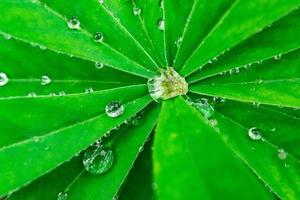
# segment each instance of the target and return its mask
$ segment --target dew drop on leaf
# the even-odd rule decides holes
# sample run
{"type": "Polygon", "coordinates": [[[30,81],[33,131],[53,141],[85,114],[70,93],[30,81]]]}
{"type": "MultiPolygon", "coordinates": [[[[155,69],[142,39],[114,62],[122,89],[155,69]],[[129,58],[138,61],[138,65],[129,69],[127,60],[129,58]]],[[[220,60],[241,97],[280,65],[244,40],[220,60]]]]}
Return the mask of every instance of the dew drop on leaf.
{"type": "Polygon", "coordinates": [[[131,120],[131,124],[135,126],[140,125],[142,121],[142,115],[140,114],[136,114],[131,120]]]}
{"type": "Polygon", "coordinates": [[[139,16],[141,13],[141,8],[134,6],[133,9],[133,13],[135,16],[139,16]]]}
{"type": "Polygon", "coordinates": [[[104,3],[104,0],[98,0],[99,3],[102,4],[104,3]]]}
{"type": "Polygon", "coordinates": [[[256,127],[253,127],[249,129],[248,132],[248,136],[253,140],[260,140],[262,137],[261,131],[256,127]]]}
{"type": "Polygon", "coordinates": [[[225,99],[221,97],[218,97],[214,96],[213,99],[214,102],[218,104],[224,103],[225,101],[225,99]]]}
{"type": "Polygon", "coordinates": [[[110,117],[114,117],[112,118],[120,116],[123,112],[124,110],[124,106],[120,103],[122,102],[117,101],[113,101],[108,104],[107,105],[105,109],[106,114],[110,117]]]}
{"type": "Polygon", "coordinates": [[[76,17],[75,16],[71,17],[68,21],[67,24],[70,29],[80,29],[80,20],[76,17]]]}
{"type": "Polygon", "coordinates": [[[86,94],[93,93],[94,92],[93,88],[89,87],[91,88],[86,88],[85,91],[86,94]]]}
{"type": "Polygon", "coordinates": [[[59,96],[65,96],[67,94],[63,91],[60,91],[59,94],[59,96]]]}
{"type": "Polygon", "coordinates": [[[162,31],[165,30],[165,21],[161,19],[158,21],[158,29],[162,31]]]}
{"type": "Polygon", "coordinates": [[[287,154],[284,149],[278,149],[278,155],[279,159],[284,160],[286,159],[287,155],[287,154]]]}
{"type": "Polygon", "coordinates": [[[276,60],[280,60],[282,56],[282,54],[277,54],[279,55],[274,56],[275,61],[276,60]]]}
{"type": "Polygon", "coordinates": [[[181,44],[183,39],[184,38],[180,37],[175,41],[175,44],[178,48],[181,44]]]}
{"type": "Polygon", "coordinates": [[[46,85],[51,83],[51,79],[47,76],[42,76],[41,79],[41,85],[46,85]]]}
{"type": "Polygon", "coordinates": [[[9,80],[6,74],[4,73],[0,73],[0,86],[3,86],[7,84],[9,80]]]}
{"type": "Polygon", "coordinates": [[[110,169],[113,163],[113,154],[112,150],[107,147],[101,146],[99,147],[95,146],[90,146],[85,152],[83,158],[83,164],[85,168],[85,170],[92,174],[102,174],[104,173],[110,169]]]}
{"type": "Polygon", "coordinates": [[[57,200],[66,200],[68,196],[66,192],[60,192],[57,197],[57,200]]]}
{"type": "Polygon", "coordinates": [[[8,34],[4,34],[3,37],[4,35],[4,39],[9,40],[13,37],[12,36],[8,34]]]}
{"type": "Polygon", "coordinates": [[[96,69],[102,69],[104,66],[105,65],[101,62],[95,62],[95,65],[96,69]]]}
{"type": "Polygon", "coordinates": [[[102,42],[104,38],[103,33],[99,32],[96,32],[94,35],[94,40],[97,42],[102,42]]]}
{"type": "Polygon", "coordinates": [[[209,118],[213,115],[215,111],[213,106],[210,104],[208,99],[204,98],[198,98],[200,99],[190,100],[189,99],[189,103],[204,115],[205,118],[209,118]]]}
{"type": "Polygon", "coordinates": [[[30,92],[28,95],[28,97],[32,97],[33,98],[37,96],[35,92],[30,92]]]}

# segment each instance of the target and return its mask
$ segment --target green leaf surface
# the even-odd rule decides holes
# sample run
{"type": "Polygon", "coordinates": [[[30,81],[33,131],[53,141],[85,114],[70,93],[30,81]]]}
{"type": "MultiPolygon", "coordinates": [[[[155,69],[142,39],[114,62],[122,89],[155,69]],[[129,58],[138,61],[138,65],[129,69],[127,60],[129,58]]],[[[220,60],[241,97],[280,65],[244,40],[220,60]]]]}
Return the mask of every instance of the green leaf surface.
{"type": "Polygon", "coordinates": [[[113,128],[132,116],[151,102],[150,96],[145,96],[124,105],[124,112],[121,117],[113,119],[109,117],[104,113],[77,123],[55,130],[44,135],[43,136],[33,137],[29,139],[0,149],[0,154],[1,166],[0,172],[1,176],[0,189],[0,194],[3,195],[22,186],[27,184],[32,180],[42,175],[61,164],[75,155],[113,128]],[[10,162],[10,157],[14,156],[19,158],[13,162],[10,162]],[[65,149],[62,153],[61,149],[65,149]]]}
{"type": "Polygon", "coordinates": [[[286,15],[297,8],[300,4],[300,0],[283,1],[279,0],[267,1],[256,0],[254,1],[236,1],[234,5],[231,8],[215,26],[211,31],[199,45],[195,51],[190,56],[181,69],[181,73],[185,76],[189,75],[208,62],[208,61],[221,54],[229,48],[233,47],[254,34],[260,31],[275,21],[286,15]]]}
{"type": "Polygon", "coordinates": [[[119,189],[123,183],[133,164],[134,161],[139,153],[140,149],[144,144],[153,128],[159,113],[159,106],[151,106],[151,110],[147,111],[144,114],[142,120],[143,124],[136,126],[124,127],[113,133],[114,134],[113,138],[110,142],[114,155],[114,163],[111,169],[103,175],[92,175],[87,172],[82,172],[83,169],[81,156],[75,158],[71,161],[54,170],[53,172],[42,177],[23,189],[13,195],[9,199],[11,200],[21,198],[26,200],[37,199],[55,199],[58,193],[63,191],[68,187],[70,187],[68,192],[68,199],[94,199],[100,196],[105,199],[111,199],[116,196],[119,189]],[[53,186],[59,176],[63,176],[64,180],[61,184],[53,186]],[[109,183],[111,184],[105,184],[108,180],[114,180],[109,183]],[[127,149],[129,145],[131,148],[127,149]]]}
{"type": "MultiPolygon", "coordinates": [[[[217,62],[212,63],[205,66],[199,71],[195,73],[187,79],[190,83],[213,76],[218,74],[224,72],[234,69],[246,67],[246,68],[251,66],[258,62],[259,63],[272,58],[279,59],[283,55],[288,53],[300,47],[300,43],[297,39],[296,41],[294,36],[300,34],[300,13],[298,9],[290,14],[271,25],[265,29],[261,32],[248,39],[236,46],[226,53],[218,58],[217,62]]],[[[270,72],[275,71],[272,66],[272,70],[268,69],[270,72]]]]}
{"type": "Polygon", "coordinates": [[[263,180],[266,184],[274,192],[282,199],[299,199],[300,190],[299,192],[300,184],[300,176],[299,171],[300,163],[298,159],[289,154],[285,159],[280,159],[278,156],[278,147],[268,140],[264,138],[261,140],[256,141],[252,140],[248,137],[248,128],[231,118],[223,114],[217,113],[213,116],[218,122],[219,133],[235,153],[257,174],[259,178],[263,180]]]}
{"type": "Polygon", "coordinates": [[[195,109],[190,107],[181,97],[174,100],[163,102],[162,110],[159,118],[154,143],[154,175],[157,186],[156,192],[158,199],[253,199],[273,199],[272,194],[265,190],[264,186],[260,182],[245,165],[232,154],[208,123],[195,109]],[[239,191],[238,195],[235,191],[239,191]]]}
{"type": "Polygon", "coordinates": [[[19,40],[44,46],[54,51],[64,53],[68,55],[96,62],[100,61],[109,66],[126,72],[144,77],[150,77],[154,74],[146,68],[125,56],[111,47],[104,43],[98,43],[93,40],[93,35],[87,32],[83,29],[77,30],[70,30],[67,26],[67,19],[63,16],[52,10],[44,4],[29,0],[16,1],[2,0],[0,6],[0,12],[3,14],[0,22],[0,32],[3,34],[9,34],[13,37],[19,40]],[[74,45],[75,45],[81,48],[74,48],[74,45]]]}
{"type": "Polygon", "coordinates": [[[216,0],[215,1],[207,0],[195,0],[189,17],[184,29],[184,32],[182,36],[182,41],[178,48],[178,51],[175,58],[174,66],[177,70],[181,69],[185,62],[197,47],[203,39],[210,31],[213,27],[230,7],[233,4],[234,0],[224,0],[220,1],[216,0]]]}
{"type": "Polygon", "coordinates": [[[186,23],[189,19],[190,12],[194,3],[195,0],[176,0],[178,1],[170,0],[164,0],[163,3],[164,16],[165,24],[165,32],[164,30],[165,38],[165,45],[168,62],[168,66],[173,66],[173,61],[175,58],[175,54],[176,56],[177,49],[181,42],[184,28],[186,23]]]}

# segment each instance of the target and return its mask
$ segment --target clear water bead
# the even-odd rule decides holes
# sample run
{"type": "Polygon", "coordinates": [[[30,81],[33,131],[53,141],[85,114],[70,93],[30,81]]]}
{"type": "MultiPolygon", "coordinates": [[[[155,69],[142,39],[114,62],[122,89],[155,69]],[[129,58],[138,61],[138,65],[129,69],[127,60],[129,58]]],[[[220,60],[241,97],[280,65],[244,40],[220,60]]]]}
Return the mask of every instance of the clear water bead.
{"type": "Polygon", "coordinates": [[[180,46],[183,40],[182,36],[181,38],[180,36],[175,42],[175,44],[178,48],[180,46]]]}
{"type": "Polygon", "coordinates": [[[46,85],[51,83],[51,79],[47,76],[42,76],[41,79],[41,85],[46,85]]]}
{"type": "Polygon", "coordinates": [[[0,73],[0,86],[3,86],[7,84],[9,80],[6,74],[4,73],[0,73]]]}
{"type": "Polygon", "coordinates": [[[135,6],[134,8],[133,6],[133,13],[135,16],[139,16],[141,13],[141,8],[135,6]]]}
{"type": "Polygon", "coordinates": [[[57,197],[57,200],[67,200],[67,198],[68,196],[66,192],[60,192],[57,197]]]}
{"type": "Polygon", "coordinates": [[[90,146],[85,152],[83,158],[83,164],[85,168],[85,170],[92,174],[102,174],[108,171],[111,167],[113,163],[113,154],[112,150],[106,147],[102,146],[98,147],[96,146],[90,146]]]}
{"type": "Polygon", "coordinates": [[[274,56],[275,61],[276,60],[280,60],[282,56],[282,54],[277,54],[279,55],[274,56]]]}
{"type": "Polygon", "coordinates": [[[28,94],[28,98],[29,97],[33,98],[37,96],[35,92],[31,92],[28,94]]]}
{"type": "Polygon", "coordinates": [[[104,0],[98,0],[99,3],[102,4],[104,3],[104,0]]]}
{"type": "Polygon", "coordinates": [[[287,158],[287,154],[284,149],[279,149],[278,151],[278,155],[279,159],[284,160],[287,158]]]}
{"type": "Polygon", "coordinates": [[[113,118],[120,116],[123,112],[124,110],[124,106],[120,103],[122,102],[117,101],[113,101],[108,104],[107,105],[105,109],[106,114],[110,117],[114,117],[113,118]]]}
{"type": "Polygon", "coordinates": [[[260,140],[262,137],[261,131],[256,127],[253,127],[249,129],[248,132],[248,136],[253,140],[260,140]]]}
{"type": "Polygon", "coordinates": [[[94,40],[97,42],[102,42],[104,38],[103,33],[99,32],[96,32],[94,35],[94,40]]]}
{"type": "Polygon", "coordinates": [[[104,66],[105,65],[101,62],[95,62],[95,65],[96,69],[102,69],[104,66]]]}
{"type": "Polygon", "coordinates": [[[76,17],[75,16],[71,17],[68,21],[67,24],[70,29],[80,29],[80,20],[76,17]]]}
{"type": "Polygon", "coordinates": [[[165,21],[161,19],[161,20],[158,21],[158,29],[162,31],[165,30],[165,21]]]}
{"type": "Polygon", "coordinates": [[[214,107],[210,104],[208,99],[204,98],[198,98],[200,99],[190,100],[189,101],[190,105],[192,105],[194,107],[203,114],[205,118],[210,118],[214,113],[215,112],[214,107]]]}

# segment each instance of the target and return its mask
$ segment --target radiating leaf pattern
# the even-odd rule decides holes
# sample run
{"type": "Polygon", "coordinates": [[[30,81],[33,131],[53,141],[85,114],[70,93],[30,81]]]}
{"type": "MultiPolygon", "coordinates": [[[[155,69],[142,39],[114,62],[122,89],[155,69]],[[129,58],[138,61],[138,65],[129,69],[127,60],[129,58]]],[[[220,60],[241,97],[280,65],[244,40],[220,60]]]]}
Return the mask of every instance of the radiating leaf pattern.
{"type": "MultiPolygon", "coordinates": [[[[0,199],[18,200],[57,199],[61,200],[124,199],[175,199],[300,199],[300,97],[300,43],[298,38],[300,33],[300,0],[221,0],[77,0],[0,0],[0,199]],[[186,95],[155,103],[148,93],[147,82],[168,67],[172,67],[189,83],[189,90],[186,95]],[[101,174],[91,174],[83,164],[84,154],[89,146],[110,149],[113,155],[110,168],[101,174]]],[[[101,157],[91,157],[91,162],[104,163],[105,151],[100,151],[101,157]]]]}

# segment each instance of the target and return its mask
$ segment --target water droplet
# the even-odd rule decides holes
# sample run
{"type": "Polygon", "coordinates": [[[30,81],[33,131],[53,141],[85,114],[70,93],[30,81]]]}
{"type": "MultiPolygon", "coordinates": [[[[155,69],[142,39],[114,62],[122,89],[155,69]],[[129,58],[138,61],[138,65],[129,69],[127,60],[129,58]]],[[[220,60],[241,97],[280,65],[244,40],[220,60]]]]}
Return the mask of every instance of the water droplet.
{"type": "Polygon", "coordinates": [[[76,17],[75,16],[71,17],[68,21],[67,24],[70,29],[80,29],[80,20],[76,17]]]}
{"type": "Polygon", "coordinates": [[[67,200],[67,198],[68,196],[66,192],[60,192],[57,197],[57,200],[67,200]]]}
{"type": "Polygon", "coordinates": [[[139,154],[140,153],[144,150],[143,146],[140,146],[138,150],[139,154]]]}
{"type": "Polygon", "coordinates": [[[104,66],[105,65],[101,62],[95,62],[95,65],[96,69],[102,69],[104,66]]]}
{"type": "Polygon", "coordinates": [[[65,96],[67,94],[63,91],[61,91],[60,93],[59,91],[59,96],[65,96]]]}
{"type": "Polygon", "coordinates": [[[255,127],[253,127],[249,129],[248,132],[248,136],[253,140],[260,140],[262,137],[262,135],[259,129],[255,127]]]}
{"type": "Polygon", "coordinates": [[[98,0],[99,3],[102,4],[104,3],[104,0],[98,0]]]}
{"type": "Polygon", "coordinates": [[[134,8],[133,6],[133,13],[135,16],[139,16],[141,13],[141,8],[135,6],[134,8]]]}
{"type": "Polygon", "coordinates": [[[256,83],[260,84],[264,81],[262,79],[258,79],[257,78],[256,83]]]}
{"type": "Polygon", "coordinates": [[[246,70],[247,70],[251,68],[252,64],[250,63],[246,64],[243,66],[246,70]]]}
{"type": "Polygon", "coordinates": [[[219,58],[215,57],[207,62],[210,64],[211,64],[218,61],[218,59],[219,58]]]}
{"type": "Polygon", "coordinates": [[[259,64],[262,64],[263,62],[264,61],[260,60],[255,63],[259,64]]]}
{"type": "Polygon", "coordinates": [[[3,86],[7,84],[9,80],[6,74],[4,73],[0,73],[0,86],[3,86]]]}
{"type": "Polygon", "coordinates": [[[40,45],[39,44],[39,48],[42,50],[46,50],[48,48],[46,46],[40,45]]]}
{"type": "Polygon", "coordinates": [[[189,100],[189,103],[193,106],[203,114],[205,118],[209,118],[213,115],[215,110],[214,109],[212,105],[210,104],[208,99],[204,98],[198,98],[200,99],[193,100],[189,100]]]}
{"type": "Polygon", "coordinates": [[[124,106],[118,101],[113,101],[108,104],[107,105],[105,109],[106,113],[109,117],[116,117],[120,116],[123,112],[124,110],[124,106]]]}
{"type": "Polygon", "coordinates": [[[210,121],[209,119],[210,124],[214,127],[216,127],[218,123],[219,122],[215,119],[211,119],[210,121]]]}
{"type": "Polygon", "coordinates": [[[162,31],[165,30],[165,21],[161,19],[158,21],[158,29],[162,31]]]}
{"type": "Polygon", "coordinates": [[[141,124],[142,122],[142,115],[141,114],[137,114],[130,120],[132,121],[130,121],[132,125],[136,126],[141,124]]]}
{"type": "Polygon", "coordinates": [[[278,155],[279,159],[284,160],[286,159],[287,155],[287,154],[284,149],[278,149],[278,155]]]}
{"type": "Polygon", "coordinates": [[[182,37],[178,38],[175,42],[175,45],[178,47],[181,45],[183,38],[182,37]]]}
{"type": "Polygon", "coordinates": [[[30,92],[28,95],[28,96],[33,98],[37,96],[35,92],[30,92]]]}
{"type": "Polygon", "coordinates": [[[284,165],[286,168],[290,167],[290,164],[289,166],[286,162],[284,165]]]}
{"type": "Polygon", "coordinates": [[[217,96],[213,97],[213,101],[218,104],[224,103],[225,101],[225,99],[221,97],[215,97],[217,96]]]}
{"type": "Polygon", "coordinates": [[[47,76],[42,76],[41,79],[41,85],[46,85],[51,83],[51,79],[47,76]]]}
{"type": "Polygon", "coordinates": [[[276,60],[280,60],[282,56],[282,54],[277,54],[279,55],[274,56],[275,61],[276,60]]]}
{"type": "Polygon", "coordinates": [[[52,97],[57,96],[55,95],[57,94],[53,93],[48,94],[52,97]]]}
{"type": "Polygon", "coordinates": [[[91,88],[86,88],[85,91],[86,94],[93,93],[94,92],[93,88],[89,87],[91,88]]]}
{"type": "Polygon", "coordinates": [[[96,32],[94,35],[94,40],[97,42],[102,42],[104,38],[103,33],[99,32],[96,32]]]}
{"type": "Polygon", "coordinates": [[[3,35],[4,39],[9,40],[13,37],[12,36],[8,34],[5,34],[3,35]]]}
{"type": "Polygon", "coordinates": [[[103,146],[99,147],[94,146],[90,146],[85,152],[83,158],[83,164],[86,170],[87,171],[92,174],[102,174],[109,170],[111,167],[113,163],[113,151],[108,148],[103,146]]]}
{"type": "Polygon", "coordinates": [[[117,194],[111,199],[114,200],[118,200],[118,198],[119,198],[117,194]]]}
{"type": "Polygon", "coordinates": [[[240,70],[239,68],[236,68],[229,70],[229,73],[230,75],[237,74],[241,71],[240,70]]]}

